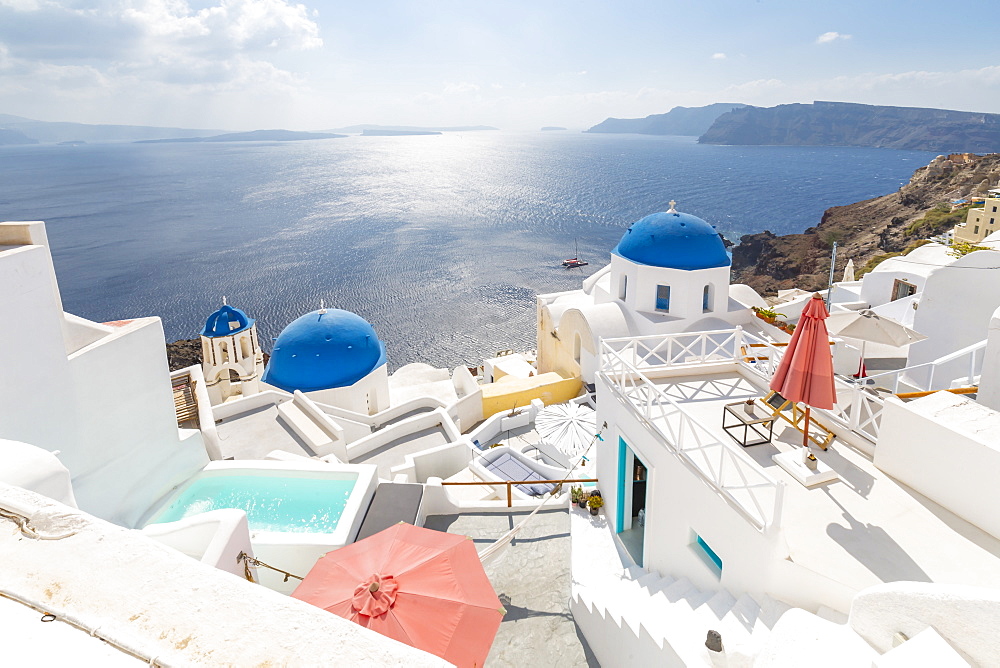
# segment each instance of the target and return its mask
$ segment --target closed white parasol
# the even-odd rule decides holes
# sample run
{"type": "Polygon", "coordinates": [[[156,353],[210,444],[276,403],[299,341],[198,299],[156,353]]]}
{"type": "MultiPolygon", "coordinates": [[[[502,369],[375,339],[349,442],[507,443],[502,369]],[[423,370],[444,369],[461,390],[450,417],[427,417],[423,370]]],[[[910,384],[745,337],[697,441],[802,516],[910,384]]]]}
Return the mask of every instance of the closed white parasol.
{"type": "Polygon", "coordinates": [[[582,453],[593,442],[596,431],[596,415],[594,410],[587,406],[570,403],[565,403],[547,407],[539,412],[535,420],[535,430],[544,441],[554,445],[567,456],[574,457],[582,453]]]}

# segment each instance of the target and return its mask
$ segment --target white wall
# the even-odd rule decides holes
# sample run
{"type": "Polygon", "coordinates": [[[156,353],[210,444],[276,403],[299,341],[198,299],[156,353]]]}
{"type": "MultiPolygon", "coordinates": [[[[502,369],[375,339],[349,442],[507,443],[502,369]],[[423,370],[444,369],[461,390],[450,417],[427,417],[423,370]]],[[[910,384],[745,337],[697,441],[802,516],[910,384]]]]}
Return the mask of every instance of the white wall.
{"type": "Polygon", "coordinates": [[[996,410],[1000,410],[1000,307],[992,315],[988,330],[988,339],[977,397],[978,403],[996,410]]]}
{"type": "Polygon", "coordinates": [[[1000,504],[1000,488],[997,484],[997,472],[1000,468],[1000,444],[996,437],[1000,432],[1000,413],[964,397],[945,392],[940,392],[906,403],[894,398],[886,399],[874,462],[879,469],[996,537],[1000,538],[1000,517],[995,510],[1000,504]]]}
{"type": "MultiPolygon", "coordinates": [[[[58,536],[72,532],[72,537],[62,540],[27,540],[12,531],[0,530],[0,589],[39,604],[44,609],[121,640],[164,665],[180,666],[203,665],[347,666],[390,665],[413,667],[450,665],[443,660],[407,646],[302,601],[295,600],[197,562],[136,531],[126,530],[26,491],[0,484],[0,506],[22,508],[32,519],[32,526],[45,536],[58,536]]],[[[43,659],[45,648],[37,648],[43,659]]]]}
{"type": "MultiPolygon", "coordinates": [[[[929,338],[909,346],[908,366],[931,361],[985,339],[992,315],[1000,305],[1000,269],[994,268],[1000,265],[1000,251],[977,251],[956,260],[950,265],[935,272],[928,281],[920,296],[912,327],[929,338]]],[[[968,372],[968,360],[956,360],[951,367],[936,369],[935,380],[960,377],[968,372]]]]}
{"type": "MultiPolygon", "coordinates": [[[[37,244],[0,248],[0,312],[3,316],[0,339],[0,437],[21,441],[60,453],[61,460],[72,473],[76,500],[83,510],[131,527],[154,500],[209,461],[197,431],[185,434],[183,442],[176,421],[162,327],[158,318],[144,318],[113,328],[102,337],[66,355],[67,348],[74,349],[81,341],[65,329],[87,321],[64,319],[48,247],[37,244]]],[[[17,240],[18,225],[7,223],[0,226],[8,241],[17,240]]],[[[100,331],[104,326],[94,326],[89,331],[100,331]]]]}
{"type": "MultiPolygon", "coordinates": [[[[349,387],[335,388],[310,392],[305,393],[309,398],[317,403],[330,405],[365,415],[373,415],[390,407],[387,365],[383,364],[349,387]]],[[[262,382],[262,387],[266,389],[273,387],[262,382]]]]}
{"type": "Polygon", "coordinates": [[[1000,666],[1000,635],[996,632],[1000,624],[1000,594],[997,590],[958,585],[945,585],[911,582],[898,582],[873,587],[858,593],[851,607],[849,622],[851,628],[880,652],[888,652],[895,645],[894,636],[898,631],[911,638],[929,627],[934,629],[969,661],[978,666],[1000,666]]]}

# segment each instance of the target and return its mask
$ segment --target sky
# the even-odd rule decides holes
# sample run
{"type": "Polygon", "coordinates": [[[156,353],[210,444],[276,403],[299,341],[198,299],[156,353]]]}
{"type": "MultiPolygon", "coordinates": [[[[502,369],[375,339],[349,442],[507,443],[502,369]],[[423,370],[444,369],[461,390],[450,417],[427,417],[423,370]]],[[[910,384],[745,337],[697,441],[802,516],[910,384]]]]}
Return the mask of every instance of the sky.
{"type": "Polygon", "coordinates": [[[736,102],[762,106],[819,100],[930,107],[1000,113],[1000,44],[984,25],[996,11],[994,3],[972,0],[955,7],[937,0],[576,0],[460,1],[205,0],[0,0],[0,112],[44,120],[248,130],[266,128],[321,130],[361,123],[421,125],[491,125],[507,130],[535,130],[544,125],[584,129],[610,116],[628,118],[717,102],[736,102]]]}

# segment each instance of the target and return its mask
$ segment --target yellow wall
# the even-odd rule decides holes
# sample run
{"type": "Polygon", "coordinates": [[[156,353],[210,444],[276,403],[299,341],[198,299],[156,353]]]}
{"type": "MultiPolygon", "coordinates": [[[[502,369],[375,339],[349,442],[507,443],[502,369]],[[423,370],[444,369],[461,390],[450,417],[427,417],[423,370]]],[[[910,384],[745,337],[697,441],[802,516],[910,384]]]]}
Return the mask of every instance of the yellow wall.
{"type": "Polygon", "coordinates": [[[507,375],[502,381],[482,386],[483,419],[487,418],[497,413],[517,407],[529,405],[533,399],[540,399],[547,405],[562,403],[578,396],[582,385],[580,378],[564,378],[554,371],[529,378],[515,378],[507,375]]]}
{"type": "Polygon", "coordinates": [[[984,207],[969,210],[965,227],[956,227],[954,236],[956,241],[962,241],[977,243],[994,232],[1000,230],[1000,198],[988,198],[985,202],[984,207]]]}

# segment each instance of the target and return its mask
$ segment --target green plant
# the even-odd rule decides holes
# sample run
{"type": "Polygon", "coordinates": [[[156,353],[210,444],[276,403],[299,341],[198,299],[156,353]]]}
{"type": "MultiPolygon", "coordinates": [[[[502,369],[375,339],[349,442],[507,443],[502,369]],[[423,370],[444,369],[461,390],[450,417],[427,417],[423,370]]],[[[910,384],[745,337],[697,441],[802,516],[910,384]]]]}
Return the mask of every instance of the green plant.
{"type": "Polygon", "coordinates": [[[582,488],[578,486],[572,486],[571,489],[571,500],[574,504],[579,502],[581,493],[582,492],[582,488]]]}
{"type": "Polygon", "coordinates": [[[975,208],[978,204],[967,204],[952,211],[951,207],[947,204],[938,204],[923,216],[909,224],[905,229],[906,235],[932,236],[946,231],[966,220],[970,209],[975,208]]]}
{"type": "Polygon", "coordinates": [[[752,307],[755,313],[760,317],[764,319],[774,319],[780,316],[782,317],[786,317],[785,314],[777,312],[771,309],[767,308],[756,307],[752,307]]]}
{"type": "Polygon", "coordinates": [[[603,498],[599,495],[592,495],[588,499],[587,504],[589,508],[594,509],[600,509],[604,504],[603,498]]]}
{"type": "Polygon", "coordinates": [[[977,245],[970,242],[960,241],[955,243],[948,251],[948,254],[954,257],[962,257],[972,252],[984,250],[995,250],[987,246],[977,245]]]}

